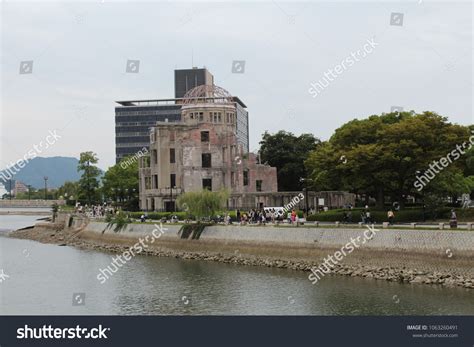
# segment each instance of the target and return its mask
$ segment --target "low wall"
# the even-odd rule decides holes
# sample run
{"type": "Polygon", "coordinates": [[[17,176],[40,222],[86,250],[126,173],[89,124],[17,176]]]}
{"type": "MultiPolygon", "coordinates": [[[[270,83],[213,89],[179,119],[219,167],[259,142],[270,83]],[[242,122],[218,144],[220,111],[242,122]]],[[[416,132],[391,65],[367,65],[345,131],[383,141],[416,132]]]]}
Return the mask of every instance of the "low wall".
{"type": "MultiPolygon", "coordinates": [[[[343,228],[327,228],[321,227],[317,228],[301,227],[296,228],[265,226],[211,226],[205,228],[198,241],[251,242],[258,244],[267,243],[275,243],[285,245],[309,245],[333,248],[340,248],[359,237],[359,245],[363,241],[366,228],[347,229],[343,228]]],[[[375,229],[375,235],[362,246],[366,248],[415,251],[440,251],[445,252],[448,248],[452,251],[470,252],[474,253],[474,232],[463,230],[454,231],[442,230],[411,230],[375,229]]],[[[152,224],[130,224],[116,235],[128,237],[138,237],[150,235],[156,227],[152,224]]],[[[113,229],[106,229],[106,223],[96,222],[90,222],[86,229],[91,232],[100,233],[110,234],[114,233],[113,229]]],[[[164,224],[164,237],[178,239],[181,225],[164,224]]],[[[196,242],[195,239],[189,242],[196,242]]],[[[368,237],[371,234],[367,232],[368,237]]]]}
{"type": "Polygon", "coordinates": [[[18,208],[37,208],[42,207],[49,208],[55,203],[59,205],[65,205],[66,201],[64,200],[19,200],[13,199],[11,200],[7,199],[3,199],[5,200],[0,200],[0,208],[11,208],[9,207],[18,208]]]}

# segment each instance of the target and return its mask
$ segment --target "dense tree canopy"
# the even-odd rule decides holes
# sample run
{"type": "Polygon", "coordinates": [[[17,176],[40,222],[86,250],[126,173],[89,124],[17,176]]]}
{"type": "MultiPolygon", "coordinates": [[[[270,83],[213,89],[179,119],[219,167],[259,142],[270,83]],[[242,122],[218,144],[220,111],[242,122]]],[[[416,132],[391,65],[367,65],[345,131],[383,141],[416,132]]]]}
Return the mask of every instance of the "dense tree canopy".
{"type": "Polygon", "coordinates": [[[126,202],[126,208],[129,210],[136,210],[138,206],[139,175],[138,170],[138,162],[135,160],[126,160],[129,158],[124,158],[121,162],[109,168],[105,173],[102,180],[103,185],[102,189],[105,197],[113,199],[115,201],[119,201],[126,202]]]}
{"type": "MultiPolygon", "coordinates": [[[[388,196],[393,201],[403,202],[404,196],[419,194],[414,185],[418,175],[424,174],[430,167],[434,160],[438,160],[454,150],[456,146],[468,141],[470,133],[469,128],[449,123],[446,118],[429,111],[415,115],[412,111],[371,116],[367,119],[350,121],[337,129],[332,137],[311,153],[305,163],[314,189],[323,190],[341,189],[374,197],[380,207],[388,196]]],[[[464,175],[468,172],[468,158],[464,157],[445,168],[422,190],[426,193],[435,192],[439,195],[452,196],[471,191],[472,180],[464,175]]]]}
{"type": "Polygon", "coordinates": [[[79,181],[79,187],[78,196],[80,201],[86,202],[90,204],[99,200],[99,176],[101,175],[101,171],[98,167],[93,164],[98,164],[98,159],[95,153],[89,151],[80,153],[80,158],[78,164],[78,172],[82,173],[81,177],[79,181]]]}
{"type": "Polygon", "coordinates": [[[303,134],[296,136],[289,132],[284,131],[280,131],[275,134],[264,133],[260,142],[260,148],[259,152],[262,162],[277,168],[278,178],[278,187],[279,191],[296,191],[302,189],[302,185],[299,179],[307,176],[307,174],[304,162],[310,152],[317,147],[320,141],[311,134],[303,134]]]}

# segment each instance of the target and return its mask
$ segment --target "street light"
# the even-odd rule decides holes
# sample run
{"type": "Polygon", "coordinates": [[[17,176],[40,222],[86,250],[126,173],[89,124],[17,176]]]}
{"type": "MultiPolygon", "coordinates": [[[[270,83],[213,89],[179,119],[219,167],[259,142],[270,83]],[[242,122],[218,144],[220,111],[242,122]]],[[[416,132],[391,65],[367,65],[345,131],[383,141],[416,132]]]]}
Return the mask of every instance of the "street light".
{"type": "Polygon", "coordinates": [[[31,198],[31,188],[32,186],[31,185],[27,185],[28,191],[28,200],[32,199],[31,198]]]}
{"type": "Polygon", "coordinates": [[[305,187],[303,189],[304,194],[305,198],[305,215],[307,219],[308,213],[308,190],[306,186],[306,181],[312,181],[311,179],[301,178],[299,179],[300,183],[305,183],[305,187]]]}
{"type": "Polygon", "coordinates": [[[10,183],[9,196],[9,200],[13,199],[12,198],[12,179],[10,179],[10,183]]]}
{"type": "Polygon", "coordinates": [[[47,182],[48,178],[47,176],[43,176],[45,177],[43,178],[45,182],[45,200],[47,200],[47,182]]]}

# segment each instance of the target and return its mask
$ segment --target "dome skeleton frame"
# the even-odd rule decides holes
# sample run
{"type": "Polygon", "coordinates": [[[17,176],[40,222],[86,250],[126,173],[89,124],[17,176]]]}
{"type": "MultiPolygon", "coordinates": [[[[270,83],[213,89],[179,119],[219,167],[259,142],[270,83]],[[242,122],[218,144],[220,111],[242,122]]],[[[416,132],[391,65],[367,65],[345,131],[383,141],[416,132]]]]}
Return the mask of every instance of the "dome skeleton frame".
{"type": "Polygon", "coordinates": [[[190,90],[184,95],[183,99],[184,105],[190,105],[207,103],[226,104],[234,104],[234,99],[228,91],[221,87],[214,85],[200,85],[190,90]]]}

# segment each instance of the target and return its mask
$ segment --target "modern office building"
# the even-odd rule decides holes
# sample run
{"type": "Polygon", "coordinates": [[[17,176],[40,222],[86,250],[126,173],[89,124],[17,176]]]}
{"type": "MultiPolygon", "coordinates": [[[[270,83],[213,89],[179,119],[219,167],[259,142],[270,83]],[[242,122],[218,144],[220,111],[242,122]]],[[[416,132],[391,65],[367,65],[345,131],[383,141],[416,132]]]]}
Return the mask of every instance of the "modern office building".
{"type": "Polygon", "coordinates": [[[192,69],[187,69],[175,70],[175,98],[183,98],[186,93],[190,90],[198,86],[203,85],[214,85],[214,78],[212,74],[205,68],[198,69],[197,67],[192,69]]]}
{"type": "MultiPolygon", "coordinates": [[[[148,151],[149,145],[149,136],[150,130],[158,122],[179,122],[181,119],[181,109],[183,105],[183,96],[190,90],[198,86],[203,85],[212,86],[214,83],[214,76],[205,68],[194,68],[192,69],[175,70],[175,98],[163,99],[116,101],[120,105],[115,108],[116,162],[120,161],[124,156],[132,156],[145,147],[148,151]]],[[[245,104],[237,97],[233,96],[233,101],[236,108],[237,120],[237,129],[239,141],[248,152],[249,145],[248,124],[248,114],[245,104]]]]}

